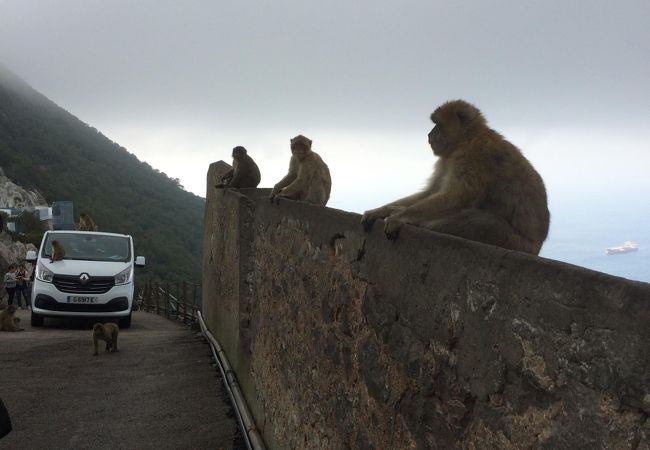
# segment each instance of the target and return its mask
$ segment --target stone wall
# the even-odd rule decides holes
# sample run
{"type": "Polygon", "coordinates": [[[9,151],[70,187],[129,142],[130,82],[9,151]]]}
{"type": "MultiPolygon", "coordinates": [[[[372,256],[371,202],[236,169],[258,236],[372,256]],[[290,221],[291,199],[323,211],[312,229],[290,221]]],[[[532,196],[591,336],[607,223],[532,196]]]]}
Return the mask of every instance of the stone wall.
{"type": "Polygon", "coordinates": [[[448,449],[452,448],[485,449],[546,448],[550,449],[647,448],[650,441],[650,285],[406,226],[397,241],[387,241],[378,222],[371,233],[363,232],[359,215],[285,200],[274,206],[267,200],[268,190],[214,190],[217,165],[209,172],[204,243],[204,315],[211,330],[221,342],[238,375],[258,425],[270,449],[448,449]]]}

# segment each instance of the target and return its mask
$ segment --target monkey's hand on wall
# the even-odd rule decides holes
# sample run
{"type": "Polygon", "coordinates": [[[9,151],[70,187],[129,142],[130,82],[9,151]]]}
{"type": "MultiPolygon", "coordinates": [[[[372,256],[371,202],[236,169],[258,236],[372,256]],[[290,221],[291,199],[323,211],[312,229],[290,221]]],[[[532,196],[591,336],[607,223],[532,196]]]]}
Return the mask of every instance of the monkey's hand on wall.
{"type": "Polygon", "coordinates": [[[361,223],[365,230],[365,231],[369,232],[372,228],[376,220],[385,218],[389,213],[384,205],[384,207],[377,208],[372,210],[365,211],[361,219],[361,223]]]}
{"type": "Polygon", "coordinates": [[[406,222],[401,219],[397,218],[393,216],[388,216],[390,217],[385,218],[384,231],[388,239],[393,240],[399,236],[399,232],[401,228],[406,222]]]}
{"type": "Polygon", "coordinates": [[[277,195],[277,197],[280,197],[288,199],[296,199],[297,195],[294,193],[290,191],[285,188],[283,188],[277,195]]]}
{"type": "Polygon", "coordinates": [[[277,196],[282,189],[288,186],[293,183],[297,176],[297,170],[298,162],[296,158],[292,156],[289,172],[287,175],[274,186],[269,196],[271,203],[280,201],[277,198],[277,196]]]}
{"type": "Polygon", "coordinates": [[[278,190],[275,188],[273,188],[269,196],[269,201],[272,203],[278,203],[279,201],[278,197],[277,199],[278,190]]]}
{"type": "Polygon", "coordinates": [[[401,211],[405,208],[401,206],[389,205],[385,205],[375,209],[365,211],[361,219],[361,223],[366,231],[368,232],[373,228],[374,222],[378,219],[383,219],[397,212],[401,211]]]}
{"type": "Polygon", "coordinates": [[[221,179],[220,183],[215,185],[216,188],[227,188],[230,183],[232,179],[232,169],[226,173],[221,179]]]}

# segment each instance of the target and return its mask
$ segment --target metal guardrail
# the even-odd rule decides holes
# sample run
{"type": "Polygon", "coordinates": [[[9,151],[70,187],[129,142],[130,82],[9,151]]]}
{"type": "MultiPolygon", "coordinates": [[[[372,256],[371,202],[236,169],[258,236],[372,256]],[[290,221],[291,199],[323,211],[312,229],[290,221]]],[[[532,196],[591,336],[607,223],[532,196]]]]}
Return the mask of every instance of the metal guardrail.
{"type": "Polygon", "coordinates": [[[222,376],[227,391],[230,397],[241,429],[248,449],[251,450],[266,450],[266,448],[259,431],[256,426],[243,394],[240,387],[236,374],[230,365],[225,353],[223,349],[217,340],[211,333],[203,320],[201,313],[199,311],[198,316],[198,322],[202,332],[209,344],[212,352],[222,376]]]}
{"type": "Polygon", "coordinates": [[[165,283],[149,282],[137,290],[136,299],[136,307],[147,312],[152,312],[165,317],[171,320],[177,320],[182,322],[187,325],[197,326],[197,314],[200,309],[201,299],[201,284],[189,283],[184,281],[175,283],[165,283]]]}

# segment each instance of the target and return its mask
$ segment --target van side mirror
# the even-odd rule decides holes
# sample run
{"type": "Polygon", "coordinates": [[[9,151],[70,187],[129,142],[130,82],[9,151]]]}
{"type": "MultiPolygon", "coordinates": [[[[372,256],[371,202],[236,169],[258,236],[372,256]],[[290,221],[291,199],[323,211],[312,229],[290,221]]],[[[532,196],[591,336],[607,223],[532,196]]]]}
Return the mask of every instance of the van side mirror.
{"type": "Polygon", "coordinates": [[[145,265],[145,257],[143,256],[137,256],[135,262],[135,266],[138,267],[144,267],[145,265]]]}
{"type": "Polygon", "coordinates": [[[34,263],[37,259],[37,254],[35,251],[31,250],[26,253],[25,261],[26,260],[27,262],[34,263]]]}

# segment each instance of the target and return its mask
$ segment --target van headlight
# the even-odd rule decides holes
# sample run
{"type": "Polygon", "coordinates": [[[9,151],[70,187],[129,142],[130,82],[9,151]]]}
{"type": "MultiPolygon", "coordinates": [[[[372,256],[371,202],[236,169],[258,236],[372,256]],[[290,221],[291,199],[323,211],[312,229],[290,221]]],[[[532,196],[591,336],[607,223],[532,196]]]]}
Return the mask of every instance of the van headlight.
{"type": "Polygon", "coordinates": [[[122,271],[114,277],[115,281],[115,285],[121,285],[126,284],[132,281],[133,275],[133,266],[131,265],[122,271]]]}
{"type": "Polygon", "coordinates": [[[43,264],[39,262],[36,267],[35,276],[35,278],[41,281],[49,283],[52,283],[53,277],[53,272],[52,272],[46,268],[43,264]]]}

